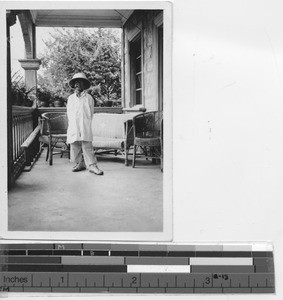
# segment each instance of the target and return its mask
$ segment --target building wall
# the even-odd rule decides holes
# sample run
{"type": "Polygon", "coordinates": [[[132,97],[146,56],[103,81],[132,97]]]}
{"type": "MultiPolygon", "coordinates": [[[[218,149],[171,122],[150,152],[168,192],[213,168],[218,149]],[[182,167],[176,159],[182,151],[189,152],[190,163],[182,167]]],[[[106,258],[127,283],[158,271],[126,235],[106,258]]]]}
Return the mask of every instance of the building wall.
{"type": "Polygon", "coordinates": [[[124,106],[127,108],[133,106],[131,94],[130,65],[130,60],[129,53],[130,55],[129,42],[141,31],[142,39],[143,71],[143,106],[146,107],[147,111],[158,109],[158,96],[157,65],[157,40],[155,36],[155,27],[154,20],[161,11],[159,10],[152,11],[146,10],[134,12],[127,22],[124,27],[124,40],[123,44],[124,48],[124,76],[125,80],[124,99],[124,106]]]}

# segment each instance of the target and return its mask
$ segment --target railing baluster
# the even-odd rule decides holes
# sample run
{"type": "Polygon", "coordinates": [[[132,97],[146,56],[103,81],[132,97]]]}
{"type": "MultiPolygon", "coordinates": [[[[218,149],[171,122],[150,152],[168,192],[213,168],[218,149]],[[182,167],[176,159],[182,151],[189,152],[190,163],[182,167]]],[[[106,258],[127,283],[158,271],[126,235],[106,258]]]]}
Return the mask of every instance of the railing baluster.
{"type": "Polygon", "coordinates": [[[15,117],[13,118],[14,122],[14,132],[13,141],[14,157],[13,161],[15,161],[17,156],[16,142],[17,136],[17,118],[15,117]]]}
{"type": "Polygon", "coordinates": [[[16,148],[15,152],[15,156],[16,154],[15,160],[17,160],[18,154],[18,143],[19,133],[20,135],[19,130],[19,119],[17,115],[16,120],[16,129],[15,144],[15,150],[16,148]]]}
{"type": "MultiPolygon", "coordinates": [[[[15,135],[15,126],[14,117],[12,120],[12,137],[16,136],[15,135]]],[[[14,162],[15,158],[15,150],[13,145],[12,152],[12,159],[14,162]]],[[[8,150],[11,151],[11,149],[8,150]]]]}
{"type": "Polygon", "coordinates": [[[17,142],[17,158],[19,157],[20,147],[21,130],[22,129],[21,124],[21,118],[22,117],[18,116],[17,129],[18,129],[17,142]]]}

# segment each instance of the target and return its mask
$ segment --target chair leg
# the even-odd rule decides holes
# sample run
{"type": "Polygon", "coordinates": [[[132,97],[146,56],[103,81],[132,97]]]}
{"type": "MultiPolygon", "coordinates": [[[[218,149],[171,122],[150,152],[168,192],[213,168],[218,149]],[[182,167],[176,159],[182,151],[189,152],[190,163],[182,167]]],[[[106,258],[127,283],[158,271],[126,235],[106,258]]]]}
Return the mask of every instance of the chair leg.
{"type": "Polygon", "coordinates": [[[135,166],[136,152],[136,147],[138,146],[134,145],[133,150],[133,154],[132,165],[133,169],[135,166]]]}
{"type": "Polygon", "coordinates": [[[64,145],[61,149],[60,159],[61,158],[62,158],[66,150],[65,146],[64,145]]]}
{"type": "Polygon", "coordinates": [[[49,144],[49,165],[52,165],[53,163],[53,148],[51,142],[49,144]]]}
{"type": "Polygon", "coordinates": [[[125,166],[128,166],[128,156],[129,148],[127,148],[126,142],[124,148],[125,154],[125,166]]]}
{"type": "Polygon", "coordinates": [[[46,161],[48,161],[49,155],[49,144],[47,148],[46,161]]]}

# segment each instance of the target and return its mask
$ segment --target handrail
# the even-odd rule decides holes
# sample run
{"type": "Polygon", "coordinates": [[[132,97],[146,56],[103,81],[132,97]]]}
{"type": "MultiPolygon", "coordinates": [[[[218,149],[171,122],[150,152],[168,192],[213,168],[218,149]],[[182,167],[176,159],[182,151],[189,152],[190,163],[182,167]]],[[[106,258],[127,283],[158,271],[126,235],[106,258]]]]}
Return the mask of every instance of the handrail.
{"type": "MultiPolygon", "coordinates": [[[[94,107],[94,114],[97,113],[113,113],[122,114],[123,112],[123,108],[121,107],[94,107]]],[[[66,107],[41,107],[37,109],[40,115],[41,114],[48,112],[66,112],[66,107]]]]}
{"type": "Polygon", "coordinates": [[[31,144],[35,138],[40,132],[41,128],[41,125],[38,125],[28,137],[22,144],[21,146],[22,148],[26,148],[30,147],[31,144]]]}
{"type": "Polygon", "coordinates": [[[33,108],[27,107],[17,106],[13,106],[12,109],[12,113],[13,117],[15,115],[21,114],[22,115],[29,115],[34,114],[32,113],[36,110],[33,108]]]}

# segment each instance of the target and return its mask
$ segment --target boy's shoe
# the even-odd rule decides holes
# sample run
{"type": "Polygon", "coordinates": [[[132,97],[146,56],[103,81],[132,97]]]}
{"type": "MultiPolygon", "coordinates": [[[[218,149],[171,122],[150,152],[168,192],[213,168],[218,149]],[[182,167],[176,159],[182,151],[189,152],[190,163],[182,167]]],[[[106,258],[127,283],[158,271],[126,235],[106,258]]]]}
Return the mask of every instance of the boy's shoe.
{"type": "Polygon", "coordinates": [[[78,163],[73,167],[72,172],[78,172],[86,169],[86,166],[84,162],[79,162],[81,163],[78,163]]]}
{"type": "Polygon", "coordinates": [[[101,170],[100,170],[96,164],[92,164],[94,165],[90,165],[88,169],[89,171],[89,172],[93,173],[97,175],[102,175],[105,173],[101,170]]]}

